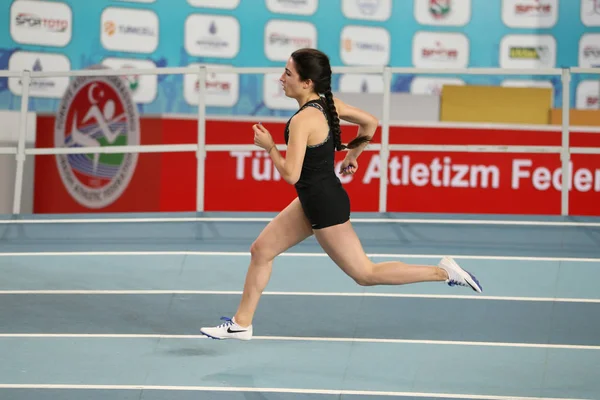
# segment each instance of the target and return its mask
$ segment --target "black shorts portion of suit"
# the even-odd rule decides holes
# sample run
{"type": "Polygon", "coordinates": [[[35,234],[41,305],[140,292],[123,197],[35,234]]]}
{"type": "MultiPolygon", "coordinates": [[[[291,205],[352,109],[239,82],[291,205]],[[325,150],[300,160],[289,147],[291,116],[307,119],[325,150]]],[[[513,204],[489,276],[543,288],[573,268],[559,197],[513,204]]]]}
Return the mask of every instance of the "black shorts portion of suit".
{"type": "Polygon", "coordinates": [[[335,179],[325,179],[315,183],[309,187],[303,189],[297,188],[297,193],[305,214],[310,222],[313,229],[320,229],[344,223],[350,219],[350,203],[349,196],[336,176],[335,179]]]}

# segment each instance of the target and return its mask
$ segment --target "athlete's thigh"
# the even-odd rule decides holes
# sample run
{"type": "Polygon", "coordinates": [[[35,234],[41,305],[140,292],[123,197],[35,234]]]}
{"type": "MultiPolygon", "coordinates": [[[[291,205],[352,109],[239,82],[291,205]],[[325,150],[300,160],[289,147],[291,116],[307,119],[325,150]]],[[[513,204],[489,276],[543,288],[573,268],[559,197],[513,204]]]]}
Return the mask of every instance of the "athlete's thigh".
{"type": "Polygon", "coordinates": [[[269,223],[263,230],[256,240],[255,245],[262,251],[268,251],[274,257],[311,236],[313,232],[309,221],[305,215],[298,198],[296,198],[272,220],[269,223]]]}
{"type": "Polygon", "coordinates": [[[366,255],[359,239],[352,226],[350,220],[342,224],[332,226],[314,231],[316,239],[323,249],[336,264],[348,275],[352,277],[356,277],[368,272],[368,269],[372,264],[366,255]]]}

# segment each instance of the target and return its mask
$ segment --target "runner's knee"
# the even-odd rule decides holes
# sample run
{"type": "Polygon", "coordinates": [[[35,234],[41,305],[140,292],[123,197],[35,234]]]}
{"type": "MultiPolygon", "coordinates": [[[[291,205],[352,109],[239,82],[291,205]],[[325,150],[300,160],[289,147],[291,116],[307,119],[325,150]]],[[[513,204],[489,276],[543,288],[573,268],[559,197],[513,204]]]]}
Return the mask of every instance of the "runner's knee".
{"type": "Polygon", "coordinates": [[[273,260],[274,256],[273,252],[270,248],[269,243],[257,238],[252,244],[250,248],[250,252],[252,261],[256,263],[267,263],[273,260]]]}

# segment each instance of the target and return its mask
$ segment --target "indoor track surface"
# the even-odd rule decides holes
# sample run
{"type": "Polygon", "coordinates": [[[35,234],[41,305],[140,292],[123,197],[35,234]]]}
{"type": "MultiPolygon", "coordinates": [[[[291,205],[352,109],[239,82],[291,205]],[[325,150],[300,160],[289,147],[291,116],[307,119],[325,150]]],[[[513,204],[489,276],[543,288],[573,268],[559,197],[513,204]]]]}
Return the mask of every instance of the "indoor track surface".
{"type": "Polygon", "coordinates": [[[262,399],[388,399],[600,399],[600,219],[517,217],[353,214],[353,223],[367,253],[374,262],[394,259],[415,264],[437,265],[442,255],[451,255],[482,282],[483,293],[439,283],[362,287],[345,275],[327,256],[312,237],[275,259],[273,273],[255,316],[252,342],[209,340],[200,334],[199,327],[219,325],[221,316],[232,316],[238,305],[250,256],[249,247],[273,214],[217,214],[41,216],[3,217],[0,227],[0,400],[117,399],[121,400],[262,399]]]}

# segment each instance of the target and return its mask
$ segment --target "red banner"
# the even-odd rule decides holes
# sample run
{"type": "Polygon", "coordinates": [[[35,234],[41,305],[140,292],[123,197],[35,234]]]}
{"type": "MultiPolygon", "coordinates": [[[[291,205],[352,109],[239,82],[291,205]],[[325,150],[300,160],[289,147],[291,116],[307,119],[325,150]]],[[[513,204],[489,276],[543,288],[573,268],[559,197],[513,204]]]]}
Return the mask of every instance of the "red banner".
{"type": "MultiPolygon", "coordinates": [[[[396,212],[531,214],[560,214],[561,163],[559,154],[445,152],[391,152],[388,167],[388,211],[396,212]]],[[[195,211],[197,166],[196,154],[190,153],[140,154],[132,177],[123,193],[108,206],[93,208],[80,203],[71,195],[59,173],[55,156],[36,156],[34,213],[195,211]]],[[[282,180],[266,153],[258,149],[254,151],[209,152],[206,157],[205,184],[205,211],[279,211],[295,197],[294,188],[282,180]]],[[[432,127],[412,126],[396,126],[390,128],[390,144],[440,144],[561,146],[561,133],[557,131],[443,126],[432,127]]],[[[569,168],[570,202],[570,215],[600,215],[600,156],[574,154],[569,168]]],[[[353,211],[378,211],[379,193],[380,161],[378,152],[367,150],[360,156],[358,173],[351,177],[340,177],[350,196],[353,211]]],[[[140,144],[185,144],[197,142],[197,122],[193,120],[142,118],[140,125],[140,144]]],[[[252,144],[251,122],[211,120],[206,122],[206,140],[208,144],[252,144]]],[[[37,147],[53,147],[54,118],[39,116],[37,126],[37,147]]],[[[570,136],[571,146],[600,147],[600,134],[573,131],[570,136]]],[[[264,123],[277,142],[283,144],[284,123],[264,123]]],[[[356,127],[343,126],[343,141],[347,143],[356,133],[356,127]]],[[[339,151],[335,157],[340,163],[345,154],[339,151]]],[[[379,130],[373,143],[380,143],[379,130]]]]}

